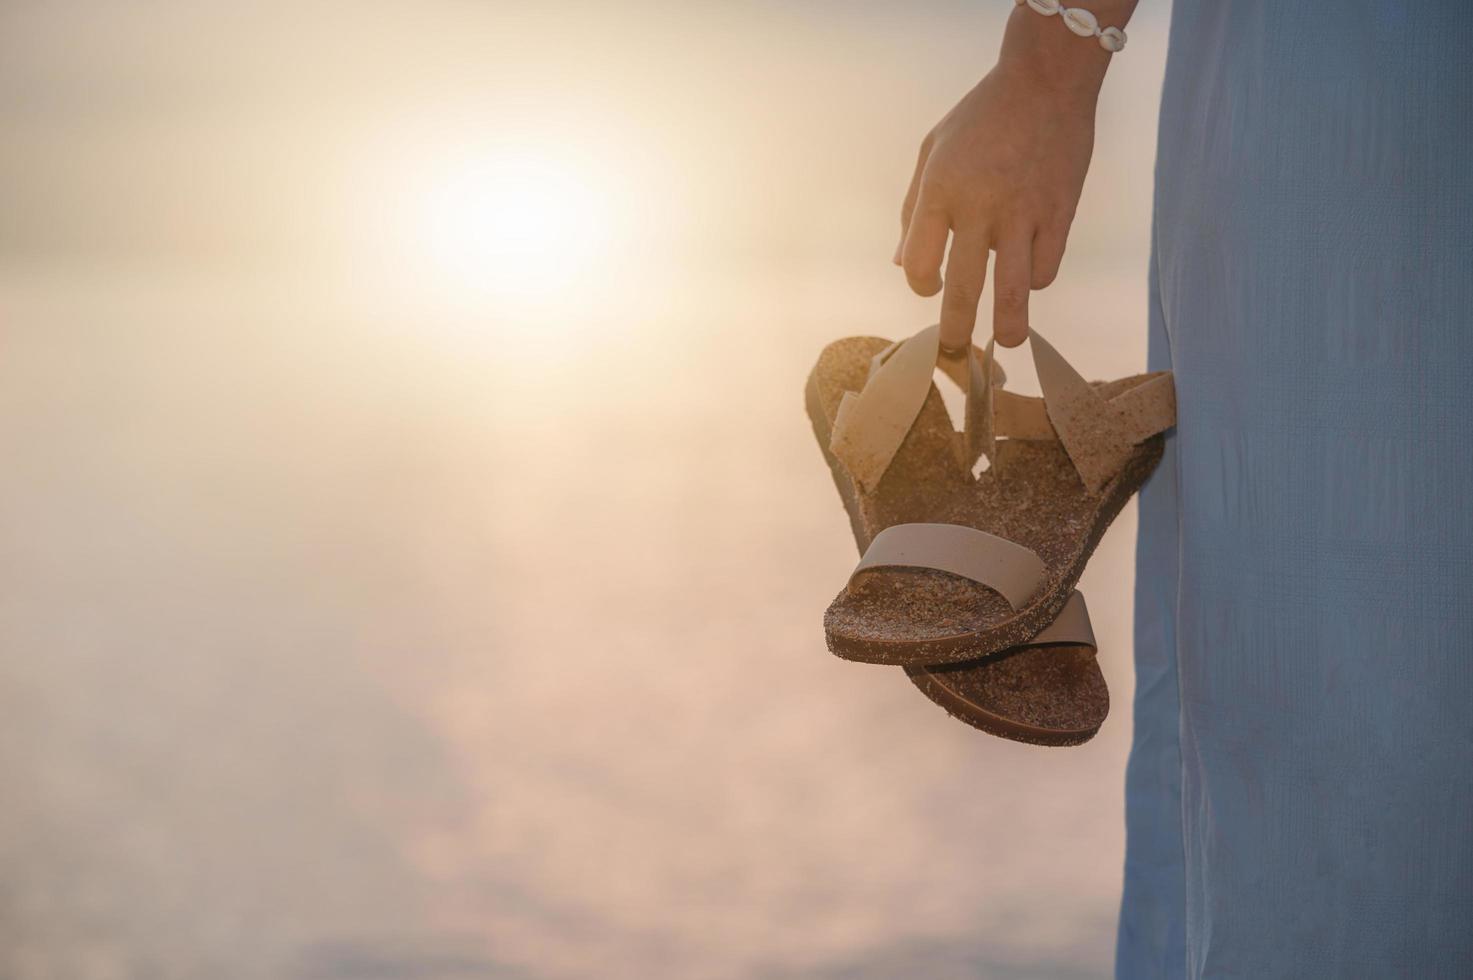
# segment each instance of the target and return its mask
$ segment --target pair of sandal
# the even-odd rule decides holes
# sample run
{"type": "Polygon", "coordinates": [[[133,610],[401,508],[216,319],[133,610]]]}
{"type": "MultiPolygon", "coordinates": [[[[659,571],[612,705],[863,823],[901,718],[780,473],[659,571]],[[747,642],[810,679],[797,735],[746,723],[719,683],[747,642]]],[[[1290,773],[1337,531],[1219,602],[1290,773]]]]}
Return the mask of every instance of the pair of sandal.
{"type": "Polygon", "coordinates": [[[1084,598],[1073,586],[1110,523],[1157,465],[1165,448],[1163,432],[1175,422],[1175,392],[1170,372],[1147,373],[1103,383],[1088,383],[1034,330],[1029,340],[1043,397],[1026,397],[1004,390],[1005,375],[993,357],[993,345],[952,354],[939,347],[939,326],[932,326],[899,343],[865,337],[840,340],[824,349],[805,386],[807,411],[850,519],[863,558],[824,616],[829,650],[849,660],[902,666],[916,687],[957,718],[994,735],[1037,745],[1077,745],[1093,738],[1108,713],[1109,699],[1084,598]],[[965,391],[964,430],[956,431],[933,378],[938,368],[965,391]]]}

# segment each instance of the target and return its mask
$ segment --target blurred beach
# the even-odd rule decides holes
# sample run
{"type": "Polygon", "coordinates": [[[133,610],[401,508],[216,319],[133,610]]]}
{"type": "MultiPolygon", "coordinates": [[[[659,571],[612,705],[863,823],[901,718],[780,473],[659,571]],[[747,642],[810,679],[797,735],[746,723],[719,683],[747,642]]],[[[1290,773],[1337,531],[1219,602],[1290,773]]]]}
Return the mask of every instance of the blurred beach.
{"type": "MultiPolygon", "coordinates": [[[[1046,750],[991,738],[945,716],[895,669],[842,663],[825,652],[820,616],[856,558],[849,527],[802,410],[802,381],[823,344],[845,334],[904,335],[936,319],[939,301],[913,297],[889,260],[918,141],[992,61],[1010,4],[497,5],[454,2],[230,5],[14,2],[0,18],[0,542],[0,777],[0,976],[22,980],[896,977],[1084,978],[1110,975],[1123,851],[1122,783],[1130,733],[1133,506],[1119,518],[1083,576],[1114,706],[1101,735],[1080,749],[1046,750]],[[517,235],[491,234],[511,206],[517,235]]],[[[1090,377],[1116,377],[1144,366],[1151,171],[1167,9],[1142,8],[1105,86],[1094,163],[1059,282],[1033,298],[1032,321],[1090,377]]],[[[1010,353],[1010,386],[1035,391],[1025,352],[1010,353]]]]}

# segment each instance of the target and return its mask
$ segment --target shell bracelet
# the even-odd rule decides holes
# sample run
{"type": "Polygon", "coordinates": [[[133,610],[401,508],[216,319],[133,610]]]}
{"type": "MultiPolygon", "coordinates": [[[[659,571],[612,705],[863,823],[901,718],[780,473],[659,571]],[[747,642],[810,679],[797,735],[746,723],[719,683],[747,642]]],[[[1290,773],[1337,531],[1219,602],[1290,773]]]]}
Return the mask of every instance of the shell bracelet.
{"type": "Polygon", "coordinates": [[[1066,27],[1077,36],[1097,38],[1102,48],[1112,53],[1124,50],[1128,35],[1118,27],[1101,28],[1095,14],[1083,8],[1067,8],[1058,0],[1014,0],[1017,6],[1025,5],[1037,13],[1046,16],[1060,15],[1066,27]]]}

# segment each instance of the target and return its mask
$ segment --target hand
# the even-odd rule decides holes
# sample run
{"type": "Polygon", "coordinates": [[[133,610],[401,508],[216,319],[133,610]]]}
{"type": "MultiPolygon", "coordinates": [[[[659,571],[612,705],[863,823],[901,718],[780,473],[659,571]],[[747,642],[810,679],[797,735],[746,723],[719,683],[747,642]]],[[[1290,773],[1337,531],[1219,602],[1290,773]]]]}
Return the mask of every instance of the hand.
{"type": "Polygon", "coordinates": [[[946,254],[940,342],[949,349],[964,349],[971,340],[990,250],[995,252],[993,334],[1002,347],[1018,346],[1027,336],[1029,291],[1049,286],[1057,274],[1092,153],[1096,96],[1109,55],[1022,7],[1011,24],[1000,63],[923,140],[916,170],[902,208],[902,236],[895,257],[916,293],[929,297],[942,288],[942,262],[950,232],[950,252],[946,254]]]}

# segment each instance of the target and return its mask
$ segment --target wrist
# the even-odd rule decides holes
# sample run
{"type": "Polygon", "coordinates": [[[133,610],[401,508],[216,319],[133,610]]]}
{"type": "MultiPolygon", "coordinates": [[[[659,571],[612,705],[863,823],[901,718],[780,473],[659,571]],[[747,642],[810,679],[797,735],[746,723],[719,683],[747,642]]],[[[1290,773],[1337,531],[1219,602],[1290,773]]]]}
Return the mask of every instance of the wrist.
{"type": "MultiPolygon", "coordinates": [[[[1092,115],[1111,57],[1109,52],[1068,30],[1056,17],[1043,17],[1024,4],[1015,6],[1008,20],[997,67],[998,71],[1059,100],[1063,108],[1092,115]]],[[[1068,6],[1082,6],[1096,14],[1103,26],[1123,26],[1135,5],[1134,0],[1077,0],[1068,6]]]]}

